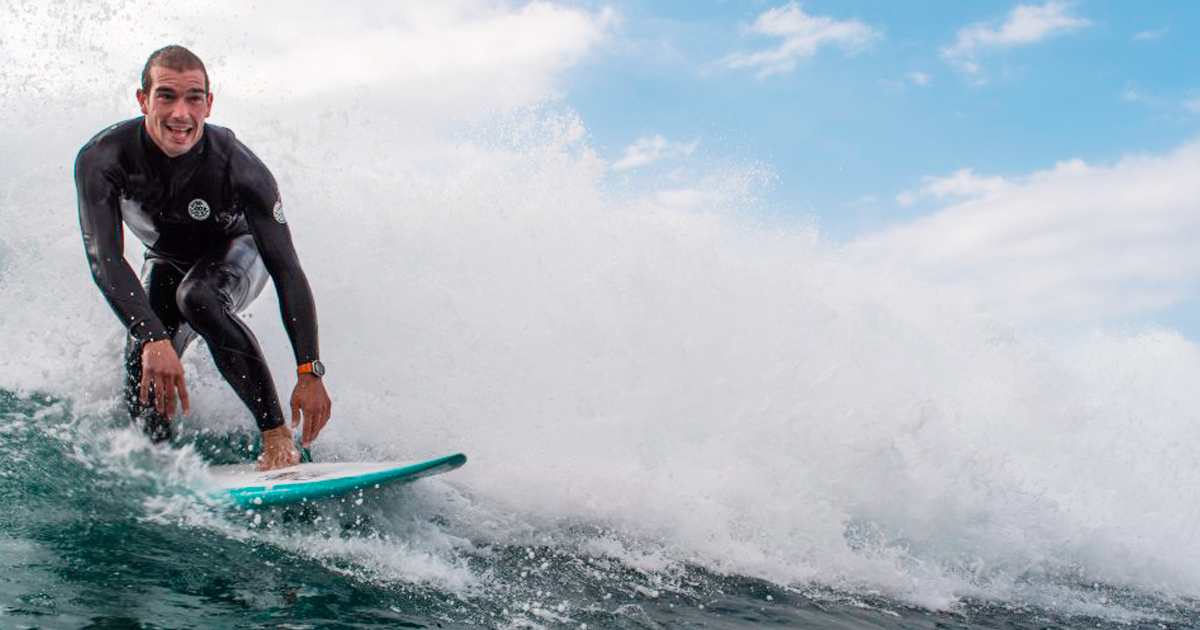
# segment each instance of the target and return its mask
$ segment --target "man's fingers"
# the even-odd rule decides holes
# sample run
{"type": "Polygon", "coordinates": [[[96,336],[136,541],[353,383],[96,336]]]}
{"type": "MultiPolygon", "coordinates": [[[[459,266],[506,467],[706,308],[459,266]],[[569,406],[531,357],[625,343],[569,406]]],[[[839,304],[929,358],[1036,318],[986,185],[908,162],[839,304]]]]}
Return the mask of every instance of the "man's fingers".
{"type": "Polygon", "coordinates": [[[177,386],[182,410],[184,415],[188,415],[190,412],[190,403],[184,377],[182,375],[177,378],[177,386]]]}
{"type": "Polygon", "coordinates": [[[323,422],[323,411],[319,410],[313,414],[313,422],[307,423],[306,430],[306,438],[309,443],[315,440],[319,433],[323,422]]]}
{"type": "Polygon", "coordinates": [[[150,401],[154,407],[160,414],[164,413],[166,396],[165,387],[165,382],[156,376],[153,376],[151,380],[152,385],[151,392],[152,400],[150,401]]]}
{"type": "Polygon", "coordinates": [[[174,415],[175,399],[176,395],[175,390],[175,385],[173,381],[167,378],[163,378],[160,382],[163,402],[161,411],[167,419],[171,419],[174,415]]]}
{"type": "Polygon", "coordinates": [[[312,414],[306,414],[307,419],[303,426],[301,437],[301,443],[302,447],[307,448],[310,446],[313,436],[312,431],[316,416],[312,414]]]}
{"type": "Polygon", "coordinates": [[[316,422],[313,423],[311,434],[311,441],[316,439],[328,420],[329,414],[328,406],[322,404],[316,416],[316,422]]]}
{"type": "Polygon", "coordinates": [[[314,441],[328,421],[331,414],[331,405],[327,404],[319,404],[312,414],[307,416],[309,421],[306,421],[302,435],[302,445],[307,447],[314,441]]]}
{"type": "Polygon", "coordinates": [[[142,350],[142,377],[139,384],[139,399],[143,405],[153,404],[155,410],[169,419],[175,415],[177,399],[185,414],[190,411],[190,403],[186,388],[183,366],[179,361],[178,356],[167,340],[146,342],[142,350]]]}
{"type": "Polygon", "coordinates": [[[168,393],[166,402],[168,419],[174,418],[178,396],[176,382],[172,379],[167,380],[167,389],[168,393]]]}
{"type": "Polygon", "coordinates": [[[313,410],[312,413],[306,413],[306,422],[304,423],[301,440],[302,447],[308,448],[315,437],[317,432],[317,425],[321,416],[319,410],[313,410]]]}
{"type": "Polygon", "coordinates": [[[292,421],[291,425],[293,429],[300,424],[301,418],[301,407],[299,402],[294,396],[291,402],[291,415],[292,421]]]}
{"type": "Polygon", "coordinates": [[[148,404],[149,399],[149,395],[150,381],[149,376],[143,372],[139,386],[139,400],[142,405],[148,404]]]}

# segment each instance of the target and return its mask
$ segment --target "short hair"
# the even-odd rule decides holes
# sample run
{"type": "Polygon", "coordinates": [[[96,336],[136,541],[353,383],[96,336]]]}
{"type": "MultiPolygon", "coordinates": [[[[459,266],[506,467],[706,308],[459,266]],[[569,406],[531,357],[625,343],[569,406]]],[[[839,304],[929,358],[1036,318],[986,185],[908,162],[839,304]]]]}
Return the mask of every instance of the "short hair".
{"type": "Polygon", "coordinates": [[[150,72],[152,67],[165,67],[179,72],[198,69],[203,72],[205,80],[205,94],[209,92],[209,82],[206,68],[198,56],[182,46],[176,45],[168,45],[153,52],[147,60],[142,73],[142,90],[149,93],[151,82],[150,72]]]}

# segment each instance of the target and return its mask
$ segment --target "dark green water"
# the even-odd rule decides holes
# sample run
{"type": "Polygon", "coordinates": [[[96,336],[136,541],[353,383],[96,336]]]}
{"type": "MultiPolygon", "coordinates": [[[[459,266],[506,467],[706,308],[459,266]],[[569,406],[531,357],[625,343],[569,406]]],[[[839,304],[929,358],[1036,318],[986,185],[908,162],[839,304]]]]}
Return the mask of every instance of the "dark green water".
{"type": "Polygon", "coordinates": [[[1067,615],[1015,601],[962,603],[938,612],[867,593],[810,585],[780,585],[737,576],[719,575],[677,562],[653,571],[581,546],[579,542],[609,535],[586,523],[545,531],[526,526],[482,526],[473,518],[521,519],[473,507],[469,490],[440,479],[388,489],[351,501],[249,512],[232,511],[194,496],[188,486],[201,459],[228,460],[247,455],[254,443],[246,437],[192,436],[173,449],[155,449],[119,427],[116,419],[76,418],[62,401],[0,394],[0,628],[221,628],[340,629],[425,628],[931,628],[1183,628],[1200,626],[1200,605],[1101,585],[1058,584],[1065,592],[1104,588],[1106,607],[1095,615],[1067,615]]]}

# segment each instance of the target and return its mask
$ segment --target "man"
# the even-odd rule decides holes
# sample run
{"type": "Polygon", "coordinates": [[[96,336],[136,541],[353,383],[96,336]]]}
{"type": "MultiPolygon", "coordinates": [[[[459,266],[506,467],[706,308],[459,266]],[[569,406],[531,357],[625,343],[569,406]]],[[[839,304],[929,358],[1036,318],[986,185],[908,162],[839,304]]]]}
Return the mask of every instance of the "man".
{"type": "Polygon", "coordinates": [[[185,415],[191,410],[180,356],[198,333],[206,340],[218,369],[252,413],[264,440],[259,469],[264,470],[294,465],[299,458],[268,368],[253,334],[237,315],[261,292],[269,273],[277,291],[284,324],[298,365],[298,380],[291,398],[292,428],[303,422],[301,444],[307,448],[328,421],[332,405],[323,384],[324,367],[319,360],[316,313],[312,294],[295,252],[274,178],[266,167],[227,129],[205,124],[214,102],[202,60],[181,46],[169,46],[152,53],[145,66],[137,99],[144,117],[120,123],[99,133],[80,150],[75,169],[81,227],[93,278],[129,333],[126,357],[126,400],[130,413],[156,442],[168,439],[177,401],[185,415]],[[147,248],[141,284],[123,256],[123,221],[147,248]]]}

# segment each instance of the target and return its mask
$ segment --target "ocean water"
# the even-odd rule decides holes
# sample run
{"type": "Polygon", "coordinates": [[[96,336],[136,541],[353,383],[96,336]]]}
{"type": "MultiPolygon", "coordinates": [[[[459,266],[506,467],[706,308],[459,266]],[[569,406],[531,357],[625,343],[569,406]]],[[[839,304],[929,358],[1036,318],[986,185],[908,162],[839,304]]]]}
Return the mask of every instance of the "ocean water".
{"type": "MultiPolygon", "coordinates": [[[[613,172],[592,147],[585,121],[552,99],[434,117],[429,103],[407,92],[329,91],[274,98],[271,86],[228,81],[249,44],[200,29],[183,42],[210,51],[218,105],[210,122],[231,127],[273,168],[318,307],[335,416],[313,453],[326,461],[410,459],[463,451],[471,460],[459,471],[344,502],[240,512],[204,499],[205,465],[250,459],[256,447],[249,420],[198,343],[185,358],[194,409],[169,447],[153,447],[127,425],[119,401],[121,330],[89,278],[76,220],[72,165],[77,148],[101,127],[137,114],[132,95],[143,56],[177,25],[138,3],[9,3],[0,31],[0,310],[0,628],[825,628],[1183,628],[1200,626],[1200,457],[1200,346],[1165,329],[1031,331],[993,317],[953,291],[856,260],[810,224],[759,199],[773,177],[769,165],[712,155],[689,168],[639,177],[613,172]]],[[[244,315],[263,343],[282,391],[290,390],[290,352],[270,290],[244,315]]],[[[142,251],[128,242],[125,255],[138,267],[142,251]]]]}

